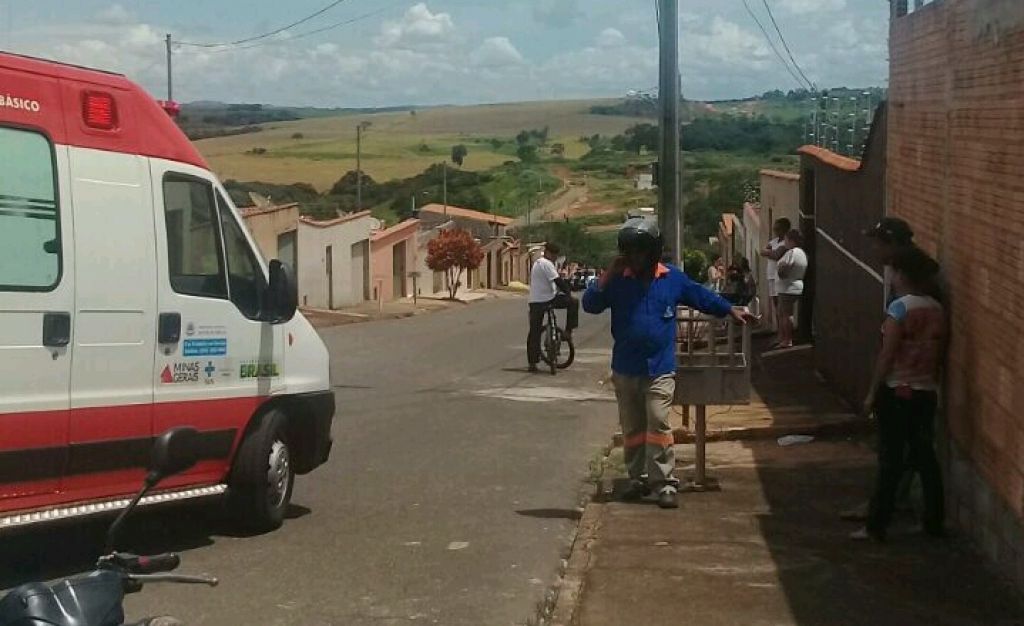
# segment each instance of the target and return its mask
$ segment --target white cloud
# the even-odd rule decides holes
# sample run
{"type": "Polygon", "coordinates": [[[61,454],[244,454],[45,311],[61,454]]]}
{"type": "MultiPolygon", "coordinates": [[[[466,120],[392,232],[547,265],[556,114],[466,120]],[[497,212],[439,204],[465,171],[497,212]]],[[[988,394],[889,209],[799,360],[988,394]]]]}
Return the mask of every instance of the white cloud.
{"type": "Polygon", "coordinates": [[[539,92],[550,97],[555,93],[561,93],[566,97],[586,97],[598,95],[623,95],[630,89],[645,89],[657,82],[658,56],[657,47],[647,47],[632,45],[625,45],[614,48],[595,46],[559,54],[542,63],[534,75],[539,92]]]}
{"type": "Polygon", "coordinates": [[[583,14],[580,9],[578,0],[538,0],[534,7],[533,14],[536,21],[548,26],[563,28],[569,26],[578,20],[583,14]]]}
{"type": "Polygon", "coordinates": [[[846,8],[846,0],[781,0],[780,4],[782,8],[791,13],[800,15],[816,13],[841,11],[846,8]]]}
{"type": "Polygon", "coordinates": [[[124,25],[132,22],[134,18],[131,13],[120,4],[113,4],[99,12],[96,17],[97,22],[106,24],[117,25],[124,25]]]}
{"type": "Polygon", "coordinates": [[[597,45],[603,47],[616,47],[624,45],[627,41],[622,32],[614,28],[606,28],[597,36],[597,45]]]}
{"type": "Polygon", "coordinates": [[[485,40],[472,54],[472,62],[476,67],[499,68],[523,63],[523,57],[511,41],[506,37],[492,37],[485,40]]]}
{"type": "Polygon", "coordinates": [[[701,63],[716,61],[720,63],[720,70],[744,67],[752,67],[762,64],[772,54],[761,36],[719,16],[714,16],[709,31],[697,30],[687,30],[682,37],[683,57],[684,62],[691,60],[701,63]]]}
{"type": "MultiPolygon", "coordinates": [[[[643,2],[643,10],[624,10],[621,0],[509,0],[505,3],[480,3],[463,13],[457,3],[446,13],[430,0],[414,0],[416,4],[391,18],[312,38],[292,41],[286,32],[254,48],[223,51],[186,47],[174,48],[175,94],[180,99],[328,106],[367,106],[508,101],[524,99],[617,96],[633,89],[648,89],[658,82],[658,55],[652,3],[643,2]],[[546,30],[530,20],[532,12],[550,26],[566,23],[566,30],[546,30]],[[521,52],[513,42],[530,47],[521,52]]],[[[238,34],[229,27],[197,14],[192,27],[157,22],[144,4],[119,0],[90,0],[103,10],[20,25],[4,46],[18,52],[122,72],[162,97],[165,86],[163,33],[172,32],[182,41],[221,41],[238,34]]],[[[681,16],[681,56],[684,93],[695,98],[741,97],[777,88],[797,87],[739,3],[695,2],[681,16]]],[[[887,12],[881,0],[875,9],[852,1],[842,13],[829,13],[843,0],[773,0],[779,11],[821,9],[795,19],[791,13],[779,21],[803,69],[823,86],[882,84],[887,74],[886,59],[887,12]]]]}
{"type": "Polygon", "coordinates": [[[432,14],[425,3],[419,3],[409,8],[400,20],[385,22],[382,27],[380,36],[376,40],[377,44],[383,47],[413,48],[436,45],[446,43],[451,37],[455,30],[455,26],[450,14],[440,12],[432,14]]]}

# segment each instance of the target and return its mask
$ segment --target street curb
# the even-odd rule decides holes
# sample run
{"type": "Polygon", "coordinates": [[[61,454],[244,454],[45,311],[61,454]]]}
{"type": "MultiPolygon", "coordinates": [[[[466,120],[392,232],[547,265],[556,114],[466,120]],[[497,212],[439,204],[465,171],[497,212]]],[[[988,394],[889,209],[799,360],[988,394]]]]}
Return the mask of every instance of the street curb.
{"type": "MultiPolygon", "coordinates": [[[[837,437],[863,434],[870,430],[870,422],[859,418],[852,418],[841,422],[827,423],[810,423],[782,426],[743,427],[708,431],[706,442],[751,441],[774,439],[789,435],[808,435],[820,438],[837,437]]],[[[673,429],[674,444],[691,444],[695,442],[695,433],[680,429],[673,429]]],[[[613,445],[621,448],[623,440],[621,432],[613,435],[613,445]]]]}
{"type": "Polygon", "coordinates": [[[551,626],[571,626],[577,623],[577,612],[581,604],[585,574],[589,567],[591,558],[591,548],[597,537],[604,511],[604,505],[591,501],[585,507],[571,549],[567,565],[560,581],[558,594],[552,615],[547,623],[551,626]]]}

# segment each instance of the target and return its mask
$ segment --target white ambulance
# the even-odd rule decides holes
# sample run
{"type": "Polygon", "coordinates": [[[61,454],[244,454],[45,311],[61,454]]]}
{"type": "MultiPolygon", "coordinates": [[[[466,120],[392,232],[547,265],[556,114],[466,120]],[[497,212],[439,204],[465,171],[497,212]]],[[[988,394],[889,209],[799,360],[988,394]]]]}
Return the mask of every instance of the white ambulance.
{"type": "Polygon", "coordinates": [[[166,502],[225,494],[240,520],[256,530],[279,527],[290,500],[295,475],[310,472],[329,458],[334,407],[327,349],[308,321],[296,312],[296,283],[287,265],[261,259],[226,192],[163,106],[123,76],[0,52],[0,530],[122,509],[142,481],[154,437],[174,426],[191,426],[201,431],[200,463],[187,473],[170,479],[145,502],[166,502]]]}

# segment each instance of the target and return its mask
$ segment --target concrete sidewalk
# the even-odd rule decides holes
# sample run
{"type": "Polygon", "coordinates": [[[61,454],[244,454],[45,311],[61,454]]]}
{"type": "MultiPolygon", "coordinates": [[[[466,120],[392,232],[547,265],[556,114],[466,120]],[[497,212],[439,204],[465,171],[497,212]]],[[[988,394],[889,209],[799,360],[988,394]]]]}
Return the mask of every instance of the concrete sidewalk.
{"type": "MultiPolygon", "coordinates": [[[[707,447],[709,475],[720,480],[721,492],[681,494],[679,511],[664,511],[651,504],[625,504],[616,498],[625,486],[621,447],[614,449],[605,461],[596,501],[586,506],[551,624],[592,626],[653,625],[929,626],[1024,625],[1024,605],[1009,585],[988,571],[980,554],[956,536],[940,542],[913,533],[910,513],[892,528],[887,545],[855,543],[846,537],[858,525],[840,521],[839,513],[863,502],[868,497],[876,463],[864,422],[846,410],[813,373],[813,350],[799,350],[755,360],[752,405],[708,408],[709,430],[717,440],[707,447]],[[785,434],[815,435],[813,443],[782,448],[776,438],[785,434]]],[[[676,445],[680,479],[693,474],[694,445],[676,445]]],[[[677,430],[676,441],[693,440],[688,428],[677,430]]]]}
{"type": "MultiPolygon", "coordinates": [[[[589,626],[621,626],[627,624],[723,626],[746,625],[982,626],[1024,624],[1024,607],[1008,586],[984,568],[981,558],[967,544],[955,538],[938,542],[912,533],[906,520],[893,530],[886,545],[853,543],[845,536],[857,526],[839,520],[838,512],[864,499],[874,463],[873,452],[856,441],[828,441],[784,448],[772,441],[714,443],[708,447],[711,474],[720,479],[723,491],[683,495],[678,511],[664,511],[651,504],[593,503],[586,508],[553,623],[589,626]]],[[[693,460],[692,446],[678,446],[683,465],[693,460]]]]}
{"type": "Polygon", "coordinates": [[[442,296],[419,297],[415,302],[411,297],[385,302],[382,307],[376,301],[367,301],[354,306],[335,310],[303,309],[303,313],[315,327],[320,328],[387,319],[401,319],[446,310],[497,298],[507,298],[520,297],[516,294],[487,290],[459,291],[458,300],[453,301],[442,296]]]}

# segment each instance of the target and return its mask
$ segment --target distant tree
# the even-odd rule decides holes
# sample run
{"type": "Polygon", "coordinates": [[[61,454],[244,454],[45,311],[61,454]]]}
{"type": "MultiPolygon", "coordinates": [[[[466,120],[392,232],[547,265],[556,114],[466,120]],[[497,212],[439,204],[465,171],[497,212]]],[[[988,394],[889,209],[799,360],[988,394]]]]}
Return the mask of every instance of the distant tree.
{"type": "Polygon", "coordinates": [[[518,158],[524,163],[533,163],[538,161],[538,150],[536,146],[528,144],[520,145],[517,151],[518,158]]]}
{"type": "Polygon", "coordinates": [[[506,142],[499,138],[492,138],[488,141],[493,149],[496,150],[500,149],[506,142]]]}
{"type": "Polygon", "coordinates": [[[529,144],[531,139],[531,135],[530,131],[523,130],[518,133],[516,137],[516,141],[519,146],[524,146],[529,144]]]}
{"type": "Polygon", "coordinates": [[[451,161],[461,167],[464,163],[465,158],[468,154],[468,148],[464,145],[460,144],[452,147],[451,156],[451,161]]]}
{"type": "Polygon", "coordinates": [[[657,126],[649,124],[638,124],[626,130],[624,135],[625,139],[624,146],[627,151],[639,154],[645,148],[650,151],[654,151],[658,149],[660,139],[659,130],[657,126]]]}
{"type": "Polygon", "coordinates": [[[426,154],[431,152],[432,150],[430,146],[426,143],[425,142],[421,142],[421,144],[417,148],[420,153],[422,153],[426,154]]]}
{"type": "Polygon", "coordinates": [[[292,134],[291,138],[296,140],[303,139],[304,137],[303,133],[299,132],[297,132],[292,134]]]}
{"type": "Polygon", "coordinates": [[[553,156],[560,157],[564,157],[566,149],[564,143],[556,143],[551,146],[550,152],[553,156]]]}
{"type": "Polygon", "coordinates": [[[428,242],[427,265],[431,270],[447,273],[450,300],[455,300],[464,271],[478,268],[483,260],[484,254],[480,245],[467,230],[457,228],[441,231],[436,238],[428,242]]]}
{"type": "Polygon", "coordinates": [[[410,116],[414,118],[418,115],[417,114],[416,110],[412,109],[414,110],[410,110],[410,116]]]}

